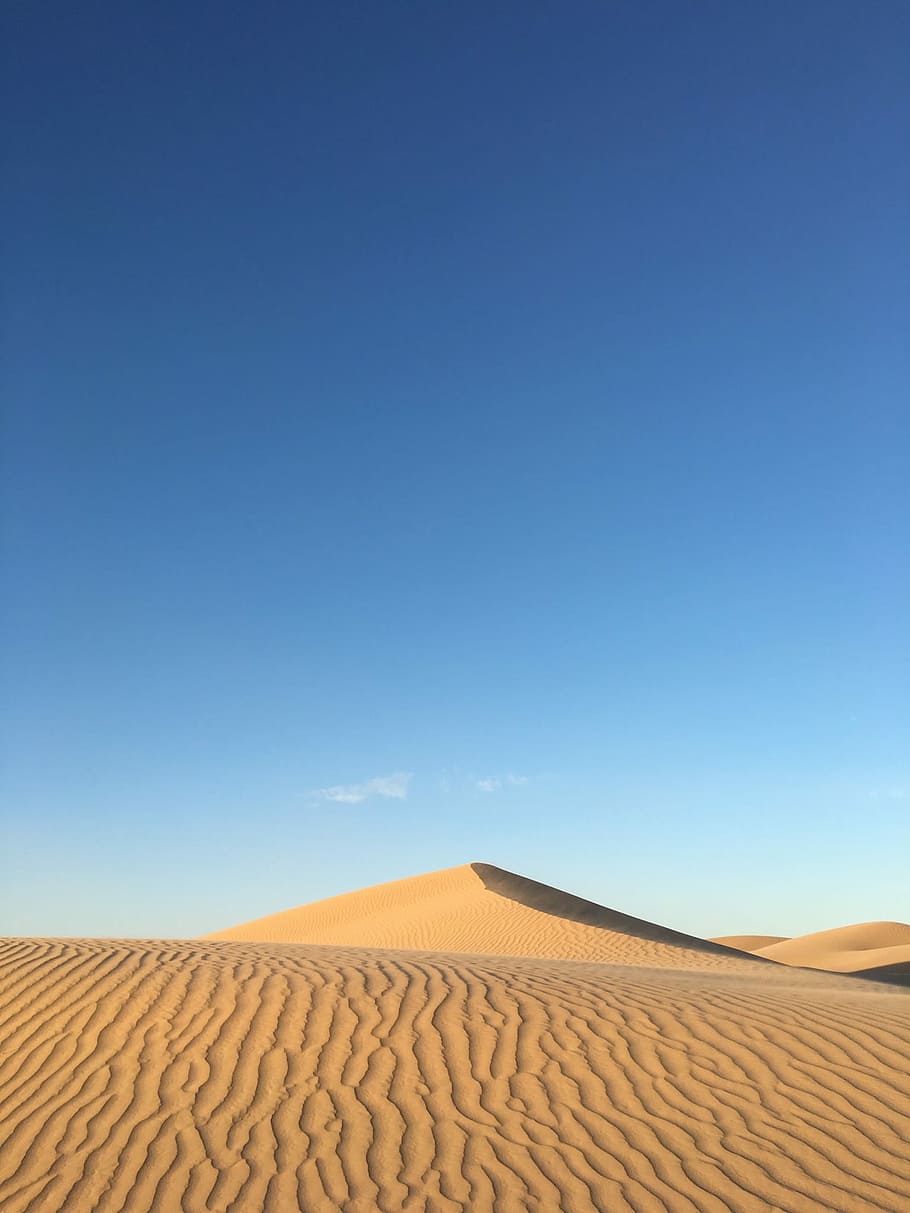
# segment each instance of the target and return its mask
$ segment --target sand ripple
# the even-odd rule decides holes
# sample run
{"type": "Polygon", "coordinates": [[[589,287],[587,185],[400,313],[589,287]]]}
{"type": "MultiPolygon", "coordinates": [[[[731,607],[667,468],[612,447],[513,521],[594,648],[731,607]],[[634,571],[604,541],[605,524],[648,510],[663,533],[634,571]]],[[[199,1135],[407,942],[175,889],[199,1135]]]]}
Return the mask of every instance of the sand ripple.
{"type": "Polygon", "coordinates": [[[0,1207],[4,1213],[236,1213],[458,1211],[585,1213],[767,1210],[895,1213],[910,1206],[910,996],[899,988],[750,962],[700,972],[566,961],[249,943],[12,940],[0,947],[0,1207]]]}

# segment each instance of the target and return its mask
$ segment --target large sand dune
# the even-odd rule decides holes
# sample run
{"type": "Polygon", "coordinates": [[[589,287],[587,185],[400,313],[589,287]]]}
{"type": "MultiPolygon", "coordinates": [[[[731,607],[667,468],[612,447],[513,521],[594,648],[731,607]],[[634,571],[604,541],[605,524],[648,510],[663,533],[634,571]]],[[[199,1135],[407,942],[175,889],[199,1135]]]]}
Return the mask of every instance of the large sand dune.
{"type": "Polygon", "coordinates": [[[700,968],[742,963],[738,951],[646,922],[487,864],[475,863],[375,886],[323,900],[217,932],[208,938],[245,941],[348,945],[590,960],[605,962],[700,968]]]}
{"type": "MultiPolygon", "coordinates": [[[[554,931],[601,930],[622,937],[626,963],[431,950],[233,941],[9,940],[0,949],[0,1208],[5,1213],[418,1213],[611,1213],[871,1211],[896,1213],[910,1206],[910,994],[900,987],[778,965],[708,946],[580,902],[602,927],[564,914],[575,900],[519,883],[523,909],[555,916],[554,931]]],[[[404,919],[388,885],[356,896],[387,905],[398,933],[404,919]]],[[[430,887],[471,889],[467,872],[458,870],[428,878],[430,887]]],[[[509,937],[479,916],[484,942],[501,949],[509,937]]],[[[538,921],[535,935],[514,934],[516,947],[547,949],[538,921]]],[[[482,882],[507,878],[472,868],[486,894],[511,901],[482,882]]]]}

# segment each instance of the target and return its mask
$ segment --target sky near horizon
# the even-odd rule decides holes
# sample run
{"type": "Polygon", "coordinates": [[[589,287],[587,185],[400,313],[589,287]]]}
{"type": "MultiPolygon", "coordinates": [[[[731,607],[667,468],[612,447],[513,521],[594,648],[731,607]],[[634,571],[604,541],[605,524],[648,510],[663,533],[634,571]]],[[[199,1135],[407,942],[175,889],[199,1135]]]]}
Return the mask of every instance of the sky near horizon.
{"type": "Polygon", "coordinates": [[[871,918],[910,921],[910,561],[910,357],[910,5],[902,2],[461,4],[61,4],[5,5],[3,540],[3,847],[0,934],[193,935],[363,885],[475,860],[491,862],[634,914],[699,934],[798,933],[871,918]]]}

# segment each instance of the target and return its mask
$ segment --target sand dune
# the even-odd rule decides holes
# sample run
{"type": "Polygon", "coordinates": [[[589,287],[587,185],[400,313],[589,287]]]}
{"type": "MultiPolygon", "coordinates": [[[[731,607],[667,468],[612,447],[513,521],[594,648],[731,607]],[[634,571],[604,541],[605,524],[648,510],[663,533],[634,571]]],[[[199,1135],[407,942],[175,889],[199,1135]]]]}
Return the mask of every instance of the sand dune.
{"type": "MultiPolygon", "coordinates": [[[[451,899],[425,929],[433,937],[456,911],[459,887],[485,944],[547,947],[538,913],[575,948],[589,941],[581,930],[620,936],[625,964],[531,956],[239,941],[10,940],[0,944],[0,1208],[5,1213],[609,1213],[806,1213],[813,1210],[891,1213],[910,1207],[910,994],[906,989],[759,961],[650,926],[476,865],[401,885],[406,903],[451,899]],[[520,894],[518,917],[496,921],[512,894],[520,894]]],[[[320,922],[351,930],[350,906],[383,905],[390,934],[412,929],[388,885],[319,905],[320,922]]],[[[444,928],[467,942],[456,921],[444,928]]]]}
{"type": "Polygon", "coordinates": [[[739,950],[754,953],[773,944],[783,942],[791,937],[768,935],[734,935],[730,936],[713,937],[712,942],[739,950]]]}
{"type": "Polygon", "coordinates": [[[588,960],[661,966],[702,968],[741,962],[738,951],[637,919],[488,864],[474,863],[380,885],[319,901],[215,933],[207,938],[247,941],[346,945],[588,960]]]}
{"type": "Polygon", "coordinates": [[[780,963],[843,973],[851,973],[891,980],[910,974],[910,925],[891,922],[872,922],[852,925],[796,937],[729,936],[717,938],[714,942],[725,944],[780,963]]]}

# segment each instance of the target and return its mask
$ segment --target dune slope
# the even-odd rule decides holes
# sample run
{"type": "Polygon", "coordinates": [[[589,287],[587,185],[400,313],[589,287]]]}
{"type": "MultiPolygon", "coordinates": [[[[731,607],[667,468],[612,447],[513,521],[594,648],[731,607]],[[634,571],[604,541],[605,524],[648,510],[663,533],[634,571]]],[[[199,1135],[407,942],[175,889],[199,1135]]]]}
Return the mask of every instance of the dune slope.
{"type": "Polygon", "coordinates": [[[910,1203],[910,999],[904,989],[744,960],[706,971],[438,953],[209,941],[161,942],[18,940],[0,947],[0,1207],[6,1213],[337,1213],[693,1213],[806,1213],[811,1210],[894,1213],[910,1203]]]}
{"type": "Polygon", "coordinates": [[[541,957],[700,968],[743,962],[738,951],[637,919],[488,864],[474,863],[380,885],[323,900],[217,932],[207,938],[248,941],[347,945],[541,957]]]}

